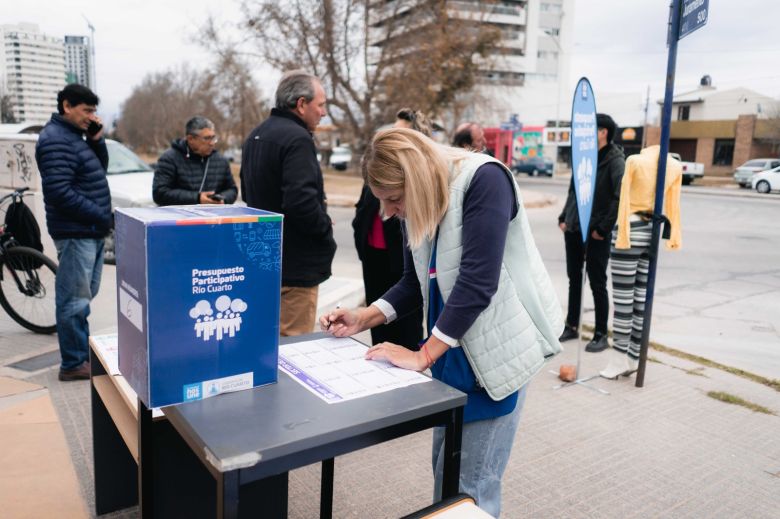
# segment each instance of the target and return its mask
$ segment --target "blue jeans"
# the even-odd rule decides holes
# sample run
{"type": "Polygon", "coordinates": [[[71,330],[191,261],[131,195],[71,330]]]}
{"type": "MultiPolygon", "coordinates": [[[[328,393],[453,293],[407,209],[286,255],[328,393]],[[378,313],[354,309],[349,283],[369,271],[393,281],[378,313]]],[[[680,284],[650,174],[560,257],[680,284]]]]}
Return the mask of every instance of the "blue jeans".
{"type": "MultiPolygon", "coordinates": [[[[526,396],[527,384],[519,390],[517,405],[510,414],[495,418],[465,423],[463,427],[459,486],[461,491],[473,497],[480,508],[494,517],[499,517],[501,508],[501,480],[509,458],[526,396]]],[[[443,471],[444,427],[435,427],[433,435],[432,463],[434,470],[434,502],[441,500],[441,487],[443,471]]]]}
{"type": "Polygon", "coordinates": [[[56,317],[58,337],[62,361],[60,369],[69,370],[77,368],[89,358],[88,342],[89,330],[87,319],[90,313],[90,302],[98,292],[102,272],[104,239],[60,239],[54,240],[59,262],[55,284],[56,317]]]}

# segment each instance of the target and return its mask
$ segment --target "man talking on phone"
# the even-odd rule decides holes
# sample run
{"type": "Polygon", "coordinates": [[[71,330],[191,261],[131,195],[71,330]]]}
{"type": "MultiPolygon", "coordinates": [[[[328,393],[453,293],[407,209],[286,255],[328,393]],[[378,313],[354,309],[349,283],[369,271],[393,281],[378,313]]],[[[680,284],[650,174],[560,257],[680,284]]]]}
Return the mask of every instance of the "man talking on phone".
{"type": "Polygon", "coordinates": [[[90,303],[98,292],[102,273],[104,239],[112,225],[111,197],[106,176],[108,157],[102,123],[96,112],[99,99],[89,88],[77,84],[70,84],[57,94],[58,113],[54,113],[41,132],[36,147],[36,160],[41,176],[48,231],[56,247],[59,264],[55,282],[56,323],[61,357],[59,380],[66,381],[89,379],[90,372],[88,348],[90,303]]]}
{"type": "Polygon", "coordinates": [[[159,205],[228,204],[234,203],[237,197],[237,190],[227,159],[216,150],[218,139],[214,125],[210,120],[200,116],[194,116],[185,124],[185,138],[174,140],[169,149],[165,151],[159,159],[155,168],[153,184],[153,201],[159,205]]]}

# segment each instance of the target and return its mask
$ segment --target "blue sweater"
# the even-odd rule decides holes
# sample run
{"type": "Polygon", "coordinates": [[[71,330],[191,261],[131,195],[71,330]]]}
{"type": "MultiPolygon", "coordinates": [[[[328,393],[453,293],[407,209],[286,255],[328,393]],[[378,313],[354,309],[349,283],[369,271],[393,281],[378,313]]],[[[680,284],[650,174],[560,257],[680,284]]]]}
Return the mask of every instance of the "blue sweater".
{"type": "MultiPolygon", "coordinates": [[[[451,338],[460,339],[472,325],[480,313],[486,309],[497,289],[509,222],[518,214],[513,187],[506,173],[496,164],[488,163],[478,169],[464,197],[463,208],[463,247],[458,279],[444,307],[435,324],[439,331],[451,338]]],[[[498,402],[492,401],[484,389],[478,386],[476,378],[461,348],[451,348],[431,367],[434,377],[467,393],[469,398],[464,411],[464,420],[468,422],[505,415],[514,409],[517,399],[517,392],[498,402]]],[[[411,253],[407,246],[405,250],[405,265],[403,278],[382,297],[400,317],[422,305],[421,287],[414,269],[411,253]]]]}
{"type": "Polygon", "coordinates": [[[78,238],[103,238],[110,230],[112,218],[110,189],[106,178],[108,154],[104,138],[94,142],[84,138],[84,131],[69,122],[59,114],[54,114],[41,132],[36,147],[36,161],[41,175],[48,230],[53,239],[78,238]]]}

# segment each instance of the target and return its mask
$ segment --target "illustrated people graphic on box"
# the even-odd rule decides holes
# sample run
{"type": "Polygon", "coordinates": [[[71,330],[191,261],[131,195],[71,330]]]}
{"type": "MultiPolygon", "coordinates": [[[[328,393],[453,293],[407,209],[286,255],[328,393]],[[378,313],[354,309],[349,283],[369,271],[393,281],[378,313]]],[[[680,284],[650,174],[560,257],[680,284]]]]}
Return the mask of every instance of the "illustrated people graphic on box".
{"type": "Polygon", "coordinates": [[[196,320],[194,327],[197,336],[205,341],[209,341],[213,335],[217,340],[221,340],[226,333],[229,337],[234,337],[241,327],[242,319],[241,314],[247,309],[247,305],[241,298],[232,299],[228,296],[224,295],[217,298],[214,304],[216,311],[216,316],[209,300],[200,300],[189,312],[190,317],[196,320]]]}

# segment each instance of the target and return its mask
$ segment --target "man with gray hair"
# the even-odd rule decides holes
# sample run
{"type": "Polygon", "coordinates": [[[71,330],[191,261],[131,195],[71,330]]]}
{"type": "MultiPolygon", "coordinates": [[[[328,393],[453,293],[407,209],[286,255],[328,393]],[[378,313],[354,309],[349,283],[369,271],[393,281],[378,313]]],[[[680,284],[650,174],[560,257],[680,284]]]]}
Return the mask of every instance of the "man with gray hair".
{"type": "Polygon", "coordinates": [[[331,220],[327,213],[322,174],[317,158],[312,134],[325,114],[326,95],[318,78],[300,70],[284,74],[277,88],[275,105],[269,117],[249,134],[243,146],[241,172],[242,195],[248,206],[283,214],[282,273],[280,335],[285,336],[299,335],[312,332],[315,326],[318,291],[318,285],[330,277],[332,260],[336,249],[331,220]]]}
{"type": "Polygon", "coordinates": [[[185,139],[175,139],[159,159],[155,168],[152,193],[154,202],[159,205],[230,204],[234,203],[237,197],[237,189],[231,173],[229,163],[216,149],[218,138],[215,132],[215,125],[208,119],[201,116],[194,116],[185,124],[185,139]]]}

